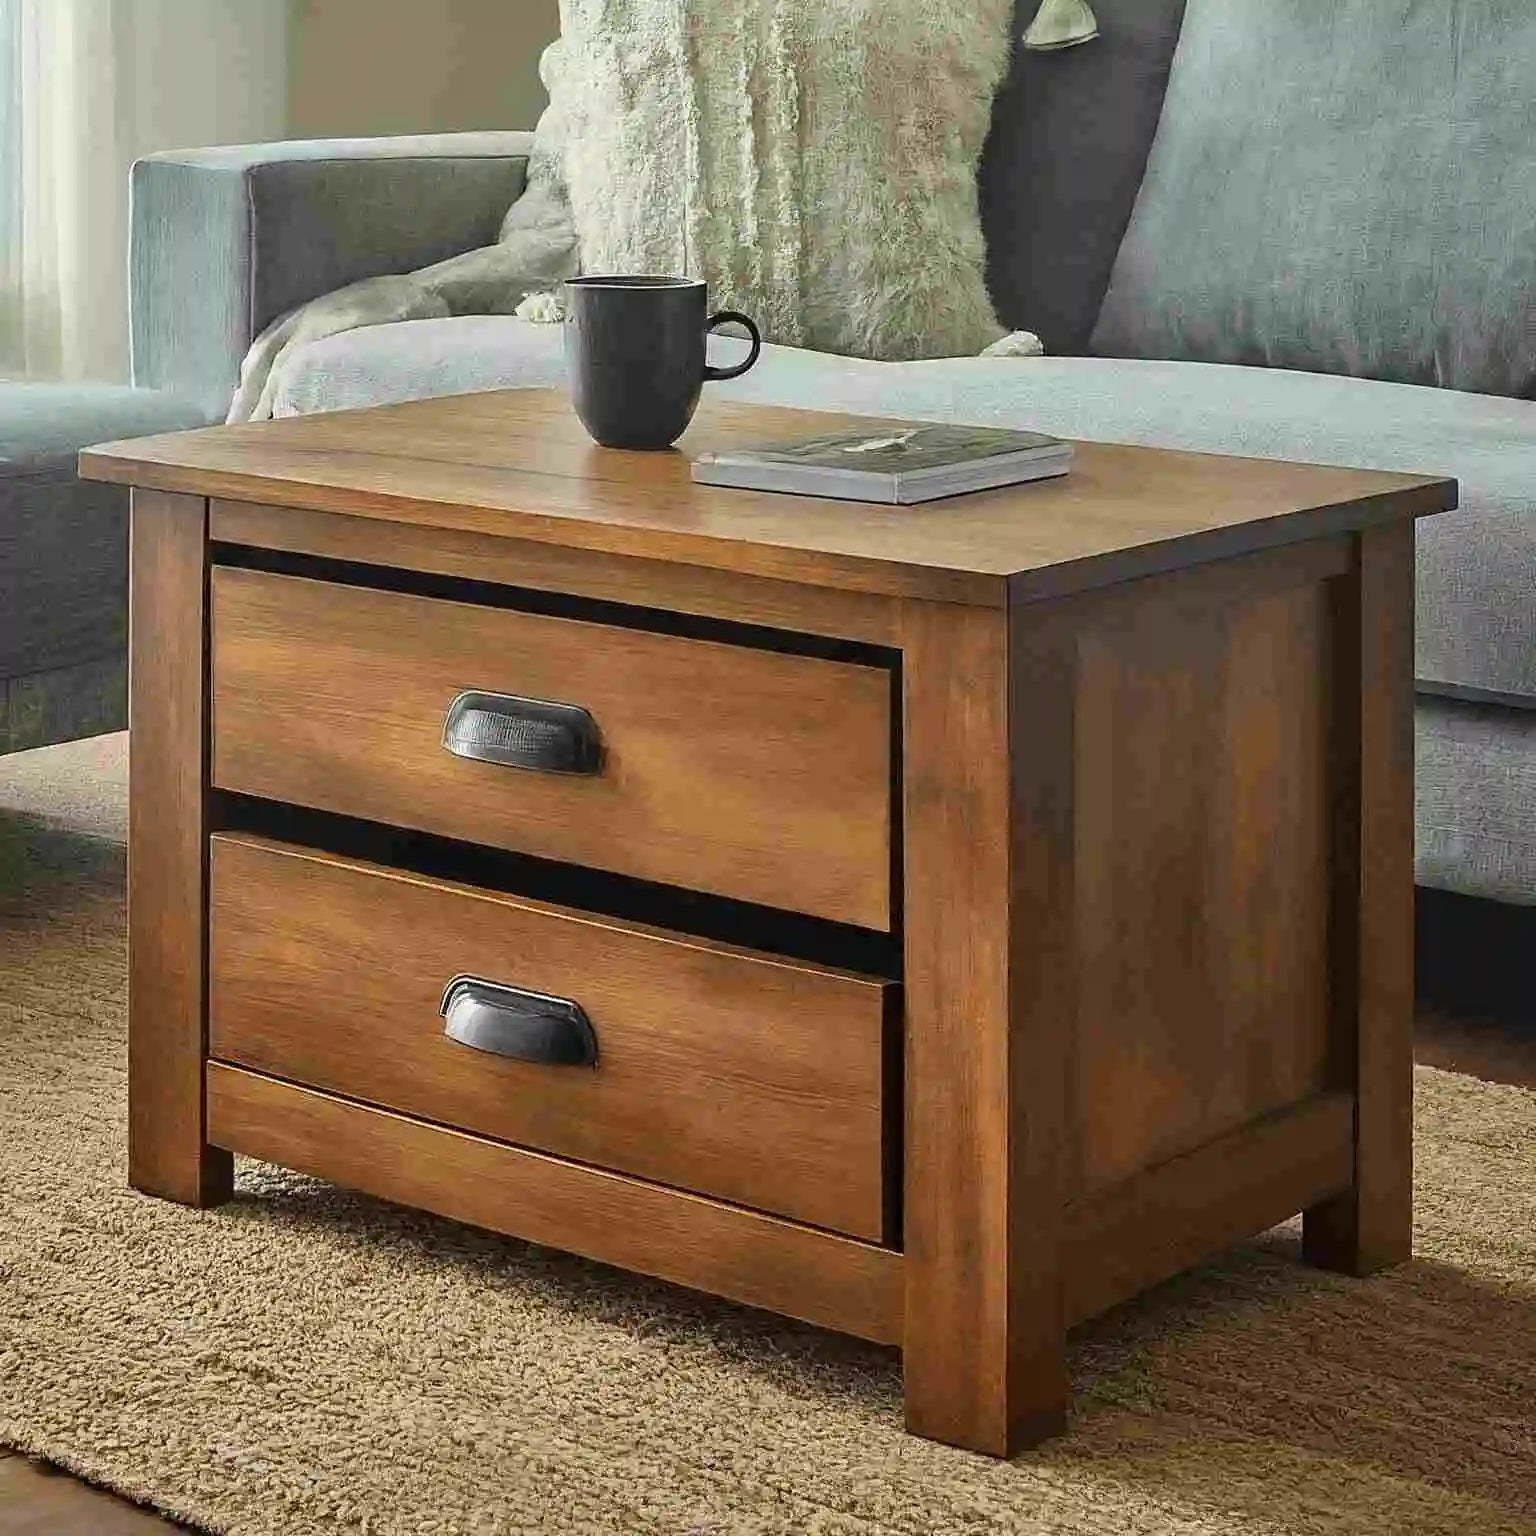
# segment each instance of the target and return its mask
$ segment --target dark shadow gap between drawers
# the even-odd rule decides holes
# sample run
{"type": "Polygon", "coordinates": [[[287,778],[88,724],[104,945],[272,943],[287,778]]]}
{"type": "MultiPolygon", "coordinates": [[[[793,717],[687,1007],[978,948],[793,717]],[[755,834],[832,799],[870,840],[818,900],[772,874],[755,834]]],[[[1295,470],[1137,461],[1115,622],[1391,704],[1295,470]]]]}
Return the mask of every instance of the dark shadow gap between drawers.
{"type": "Polygon", "coordinates": [[[403,570],[304,554],[217,543],[210,547],[213,564],[475,605],[512,610],[793,655],[889,669],[897,664],[899,652],[865,642],[839,639],[544,590],[517,587],[466,578],[403,570]]]}
{"type": "Polygon", "coordinates": [[[405,870],[422,876],[462,883],[812,963],[854,971],[887,980],[901,980],[902,939],[899,927],[888,934],[616,874],[224,791],[213,792],[210,809],[213,830],[250,833],[332,854],[405,870]]]}

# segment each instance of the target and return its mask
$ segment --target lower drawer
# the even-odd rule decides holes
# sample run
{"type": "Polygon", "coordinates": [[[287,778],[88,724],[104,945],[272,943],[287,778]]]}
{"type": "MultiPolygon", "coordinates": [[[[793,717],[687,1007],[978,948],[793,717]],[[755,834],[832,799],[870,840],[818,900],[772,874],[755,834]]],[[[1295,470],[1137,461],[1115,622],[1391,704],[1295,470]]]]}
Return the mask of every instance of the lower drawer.
{"type": "Polygon", "coordinates": [[[876,1241],[889,1237],[887,1182],[895,1177],[884,1074],[896,999],[894,985],[251,838],[221,835],[211,840],[210,1056],[431,1120],[876,1241]]]}

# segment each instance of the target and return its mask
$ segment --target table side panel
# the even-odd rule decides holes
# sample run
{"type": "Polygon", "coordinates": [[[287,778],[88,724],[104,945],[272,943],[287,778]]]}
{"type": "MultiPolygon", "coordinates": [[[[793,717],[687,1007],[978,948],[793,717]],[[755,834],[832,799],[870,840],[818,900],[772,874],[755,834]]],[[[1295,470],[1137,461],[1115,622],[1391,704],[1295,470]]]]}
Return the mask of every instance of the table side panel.
{"type": "MultiPolygon", "coordinates": [[[[1081,604],[1078,613],[1076,719],[1076,875],[1077,1023],[1072,1103],[1073,1196],[1104,1188],[1329,1088],[1330,607],[1328,582],[1282,561],[1295,583],[1237,579],[1220,567],[1171,579],[1167,593],[1153,579],[1081,604]]],[[[1246,575],[1264,576],[1265,557],[1252,558],[1246,575]]]]}

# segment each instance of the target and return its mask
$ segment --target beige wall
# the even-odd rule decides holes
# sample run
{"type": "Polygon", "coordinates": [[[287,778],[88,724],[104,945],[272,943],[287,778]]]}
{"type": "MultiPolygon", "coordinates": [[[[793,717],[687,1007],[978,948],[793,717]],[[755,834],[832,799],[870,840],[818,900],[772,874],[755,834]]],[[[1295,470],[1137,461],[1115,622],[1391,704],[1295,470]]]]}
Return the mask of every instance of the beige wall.
{"type": "Polygon", "coordinates": [[[291,0],[288,131],[293,138],[473,129],[532,129],[545,98],[536,73],[539,54],[558,33],[557,0],[291,0]]]}
{"type": "Polygon", "coordinates": [[[269,140],[287,131],[288,0],[97,0],[68,7],[50,0],[31,9],[27,34],[47,62],[30,120],[32,145],[23,191],[27,211],[23,239],[24,302],[30,317],[20,368],[44,376],[127,382],[128,373],[127,287],[124,281],[129,219],[129,166],[136,157],[160,150],[269,140]]]}
{"type": "Polygon", "coordinates": [[[282,4],[211,4],[206,0],[132,0],[117,31],[122,49],[112,110],[123,120],[125,91],[130,93],[135,155],[158,149],[263,141],[281,134],[286,128],[286,71],[289,46],[288,17],[282,4]]]}

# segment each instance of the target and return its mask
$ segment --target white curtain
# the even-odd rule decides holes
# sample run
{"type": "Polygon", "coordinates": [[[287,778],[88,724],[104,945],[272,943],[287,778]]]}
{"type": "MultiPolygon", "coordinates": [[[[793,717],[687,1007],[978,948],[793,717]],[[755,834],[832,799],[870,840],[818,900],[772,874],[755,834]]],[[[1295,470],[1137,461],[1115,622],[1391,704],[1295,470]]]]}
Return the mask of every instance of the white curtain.
{"type": "Polygon", "coordinates": [[[0,128],[9,140],[0,153],[0,372],[34,378],[125,380],[128,374],[127,291],[128,168],[135,157],[159,149],[279,137],[286,113],[288,0],[0,0],[0,128]]]}

